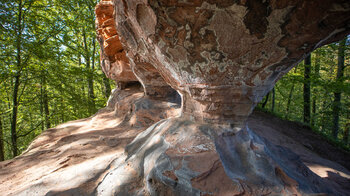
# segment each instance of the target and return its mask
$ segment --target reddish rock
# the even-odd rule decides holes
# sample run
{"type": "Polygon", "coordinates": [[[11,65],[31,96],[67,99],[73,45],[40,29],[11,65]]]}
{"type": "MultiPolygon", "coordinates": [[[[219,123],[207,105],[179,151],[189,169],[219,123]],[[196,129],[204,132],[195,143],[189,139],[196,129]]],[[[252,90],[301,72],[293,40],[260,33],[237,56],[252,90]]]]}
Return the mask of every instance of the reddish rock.
{"type": "Polygon", "coordinates": [[[209,0],[187,1],[153,1],[137,0],[135,1],[115,1],[116,7],[115,11],[118,32],[123,39],[122,43],[127,49],[129,57],[133,59],[141,59],[153,65],[170,85],[182,94],[184,103],[183,114],[188,115],[198,120],[209,122],[229,122],[241,128],[254,107],[273,86],[279,78],[299,62],[313,50],[322,45],[343,37],[349,32],[350,6],[348,1],[340,0],[324,0],[270,1],[215,1],[209,0]]]}
{"type": "Polygon", "coordinates": [[[145,98],[140,84],[135,84],[127,87],[122,90],[115,90],[112,94],[106,108],[100,109],[98,113],[91,117],[62,124],[54,128],[49,129],[44,132],[33,141],[26,151],[19,156],[11,160],[0,162],[0,196],[34,196],[65,195],[69,196],[76,195],[96,195],[94,192],[99,183],[103,180],[105,174],[111,169],[110,166],[116,158],[124,156],[124,148],[128,144],[140,133],[156,122],[160,120],[178,115],[180,108],[179,103],[145,98]]]}
{"type": "Polygon", "coordinates": [[[95,10],[96,14],[97,32],[101,48],[101,65],[103,70],[107,77],[116,81],[122,89],[128,82],[136,81],[140,81],[144,87],[145,95],[157,98],[166,97],[175,93],[173,89],[168,85],[153,66],[149,63],[140,59],[132,58],[130,60],[126,56],[126,51],[124,50],[117,32],[114,11],[115,7],[113,1],[108,0],[104,1],[100,1],[95,10]]]}
{"type": "MultiPolygon", "coordinates": [[[[334,170],[317,164],[327,165],[331,162],[310,159],[303,145],[297,145],[300,157],[290,150],[279,145],[297,147],[285,143],[289,138],[276,139],[270,128],[264,131],[266,139],[257,135],[247,127],[246,121],[255,106],[283,74],[287,72],[313,50],[324,44],[341,39],[350,32],[350,2],[343,0],[273,0],[269,1],[237,0],[197,0],[193,1],[167,0],[115,0],[101,2],[96,6],[97,29],[102,52],[102,66],[105,74],[119,82],[129,83],[124,90],[114,92],[107,108],[92,118],[69,123],[48,131],[34,141],[30,148],[22,155],[13,160],[0,164],[0,191],[13,195],[212,195],[304,195],[317,193],[335,195],[349,195],[345,178],[350,173],[345,169],[334,170]],[[181,116],[177,115],[179,111],[174,88],[182,94],[182,107],[181,116]],[[142,83],[146,96],[134,86],[130,89],[130,82],[137,80],[142,83]],[[327,172],[342,170],[329,176],[338,182],[331,182],[321,175],[327,172]],[[157,97],[169,99],[153,99],[157,97]],[[313,171],[323,173],[317,175],[313,171]]],[[[261,125],[255,129],[266,129],[261,125]]]]}
{"type": "Polygon", "coordinates": [[[152,70],[182,95],[182,116],[160,121],[141,133],[126,148],[127,157],[111,171],[97,189],[99,195],[136,195],[141,194],[158,195],[264,195],[268,194],[297,195],[312,193],[328,193],[339,194],[335,188],[324,186],[324,181],[311,172],[292,152],[282,149],[255,135],[246,125],[246,121],[255,106],[273,87],[278,80],[313,50],[329,42],[341,39],[349,33],[350,2],[341,0],[253,1],[214,1],[210,0],[180,1],[149,0],[121,1],[115,0],[115,17],[118,34],[136,75],[146,88],[148,78],[149,84],[155,84],[159,79],[148,70],[152,70]]]}
{"type": "Polygon", "coordinates": [[[102,109],[92,117],[75,121],[68,122],[46,131],[35,139],[24,153],[14,159],[0,162],[0,195],[36,195],[123,195],[216,195],[220,196],[240,194],[245,195],[291,195],[306,192],[304,187],[310,187],[310,181],[296,181],[290,175],[297,174],[299,179],[311,179],[316,189],[308,192],[324,192],[332,188],[334,195],[349,195],[349,187],[350,171],[342,166],[349,168],[349,154],[338,150],[310,131],[295,123],[287,122],[263,113],[256,113],[250,117],[249,125],[258,130],[260,135],[281,146],[275,146],[268,142],[257,141],[255,135],[252,143],[245,137],[250,135],[242,132],[236,135],[222,137],[219,133],[224,131],[222,126],[193,122],[186,118],[174,118],[180,113],[180,105],[172,100],[166,101],[151,99],[144,96],[139,83],[113,92],[107,108],[102,109]],[[273,187],[266,183],[256,186],[253,173],[247,176],[247,180],[232,180],[232,174],[239,175],[248,173],[252,168],[258,170],[270,182],[274,173],[279,182],[273,187]],[[275,161],[267,156],[254,161],[268,160],[271,165],[253,164],[251,152],[262,154],[262,146],[267,146],[271,153],[284,158],[285,162],[274,165],[275,161]],[[304,145],[305,142],[317,148],[323,148],[322,153],[318,150],[314,152],[304,145]],[[266,168],[272,168],[272,174],[265,175],[266,168]],[[222,151],[227,144],[232,147],[226,152],[222,151]],[[298,154],[300,158],[289,150],[283,147],[291,149],[298,154]],[[232,166],[236,166],[236,172],[226,172],[234,170],[232,166]],[[244,157],[237,154],[247,152],[244,157]],[[285,173],[285,168],[293,169],[285,173]],[[302,187],[298,188],[296,182],[302,187]],[[318,175],[313,174],[310,169],[318,175]]]}
{"type": "Polygon", "coordinates": [[[96,22],[98,38],[101,48],[101,63],[102,69],[108,78],[110,78],[118,82],[126,82],[137,81],[137,79],[130,68],[129,61],[119,39],[116,29],[115,21],[114,16],[114,5],[112,1],[101,1],[96,7],[95,11],[96,15],[96,22]]]}

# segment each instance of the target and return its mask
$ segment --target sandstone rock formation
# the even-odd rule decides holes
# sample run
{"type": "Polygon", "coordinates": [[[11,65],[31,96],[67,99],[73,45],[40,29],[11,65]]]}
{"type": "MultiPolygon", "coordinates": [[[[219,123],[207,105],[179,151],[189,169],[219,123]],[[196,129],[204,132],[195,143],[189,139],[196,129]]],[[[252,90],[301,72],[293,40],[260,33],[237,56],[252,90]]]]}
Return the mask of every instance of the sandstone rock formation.
{"type": "Polygon", "coordinates": [[[145,98],[139,84],[133,84],[120,91],[116,91],[112,94],[107,107],[102,109],[96,114],[89,118],[68,122],[47,130],[33,141],[26,151],[19,156],[11,160],[0,162],[0,196],[12,195],[21,196],[38,196],[51,195],[80,196],[93,195],[96,188],[103,179],[106,173],[114,167],[110,164],[115,159],[123,156],[125,146],[129,143],[140,133],[153,124],[163,119],[178,115],[180,108],[180,104],[173,101],[168,101],[156,100],[145,98]]]}
{"type": "Polygon", "coordinates": [[[105,0],[98,3],[95,10],[96,14],[96,19],[97,33],[101,48],[101,63],[102,69],[106,75],[108,77],[116,81],[122,90],[128,82],[136,81],[140,81],[144,87],[145,95],[149,96],[162,98],[175,93],[173,89],[166,83],[155,68],[151,64],[140,59],[134,58],[129,59],[126,57],[126,53],[121,44],[116,28],[114,9],[115,9],[114,4],[111,0],[105,0]]]}
{"type": "MultiPolygon", "coordinates": [[[[134,174],[130,172],[125,175],[115,175],[114,171],[122,165],[133,160],[139,160],[138,164],[146,168],[151,167],[157,153],[148,152],[143,150],[148,146],[136,147],[142,143],[140,139],[145,139],[151,132],[142,132],[149,127],[159,130],[159,126],[170,125],[175,125],[173,134],[169,134],[164,138],[156,137],[162,133],[153,133],[148,139],[159,140],[159,145],[153,147],[160,150],[166,145],[165,140],[172,144],[181,141],[176,147],[179,151],[167,150],[167,154],[174,160],[180,159],[177,166],[181,168],[173,171],[169,167],[165,172],[160,173],[165,182],[176,184],[178,195],[186,195],[186,191],[191,191],[194,195],[201,190],[214,195],[232,195],[240,191],[244,195],[260,195],[255,186],[243,183],[242,186],[228,177],[217,153],[210,138],[212,133],[205,126],[201,126],[192,121],[181,122],[181,119],[174,118],[170,121],[165,122],[161,119],[176,117],[180,111],[180,105],[172,100],[168,101],[156,100],[145,97],[139,86],[135,84],[113,93],[107,107],[102,109],[92,117],[75,121],[68,122],[46,131],[35,139],[27,150],[21,155],[11,160],[0,162],[0,193],[4,196],[12,195],[21,196],[53,196],[110,195],[118,190],[125,190],[128,186],[117,190],[119,182],[134,174]],[[144,162],[136,157],[126,158],[135,151],[144,151],[147,157],[144,162]],[[185,183],[193,189],[181,189],[185,183]],[[138,139],[131,142],[137,135],[138,139]],[[124,149],[131,143],[125,152],[124,149]]],[[[292,166],[294,162],[301,167],[295,168],[300,174],[315,177],[314,182],[319,182],[321,176],[324,183],[318,186],[329,187],[337,190],[337,195],[347,195],[350,191],[350,154],[339,151],[310,131],[291,122],[287,122],[263,113],[254,113],[248,123],[260,135],[281,146],[277,147],[285,159],[291,159],[286,163],[292,166]],[[323,148],[319,154],[309,150],[305,144],[311,145],[315,148],[323,148]],[[310,169],[318,175],[313,175],[310,169]],[[293,153],[286,148],[292,149],[293,153]],[[303,166],[300,161],[308,167],[303,166]]],[[[159,187],[154,192],[159,195],[171,195],[169,185],[160,183],[153,178],[143,182],[141,177],[136,177],[132,180],[134,189],[146,188],[142,183],[149,183],[154,187],[159,187]]],[[[163,169],[169,163],[164,156],[160,158],[165,163],[155,170],[163,169]]],[[[288,181],[288,177],[281,176],[292,187],[294,181],[288,181]]],[[[135,195],[133,191],[119,194],[120,195],[135,195]]],[[[268,192],[268,187],[259,186],[263,192],[268,192]]],[[[141,196],[149,193],[140,191],[141,196]]],[[[282,174],[277,169],[277,175],[282,174]]],[[[271,142],[267,143],[271,149],[271,142]]],[[[227,157],[232,160],[232,155],[227,157]]],[[[151,171],[157,175],[158,172],[151,171]]]]}
{"type": "Polygon", "coordinates": [[[287,72],[313,50],[327,43],[341,39],[350,32],[350,3],[346,0],[275,0],[265,1],[243,0],[195,0],[191,1],[175,0],[103,0],[96,6],[97,30],[102,52],[101,59],[103,69],[107,76],[123,84],[125,88],[114,91],[107,107],[92,118],[67,124],[48,131],[37,139],[23,155],[0,165],[1,170],[0,191],[8,190],[10,195],[187,195],[303,195],[316,193],[347,195],[348,190],[337,183],[333,184],[319,174],[313,173],[312,166],[305,166],[306,161],[288,149],[271,142],[269,137],[261,137],[247,127],[247,120],[255,106],[283,74],[287,72]],[[144,89],[144,95],[139,88],[133,81],[139,81],[144,89]],[[7,171],[21,171],[19,177],[7,171]],[[182,96],[181,110],[178,95],[173,88],[182,96]],[[64,184],[65,178],[71,180],[64,184]],[[42,159],[40,163],[33,160],[42,159]],[[40,169],[46,171],[39,174],[40,169]]]}
{"type": "Polygon", "coordinates": [[[137,0],[133,1],[125,1],[115,0],[115,18],[118,34],[132,64],[134,72],[141,81],[149,75],[149,69],[140,69],[140,62],[147,66],[154,66],[153,73],[159,73],[170,86],[178,91],[182,97],[182,110],[181,117],[166,119],[155,124],[139,135],[126,148],[126,155],[118,159],[116,166],[106,177],[96,190],[99,195],[251,195],[280,194],[333,193],[337,194],[337,190],[323,186],[323,181],[310,171],[295,157],[288,151],[283,150],[258,137],[246,126],[246,121],[257,103],[270,91],[279,79],[313,50],[325,44],[342,38],[350,32],[350,2],[341,0],[332,1],[328,0],[318,1],[314,0],[282,1],[213,1],[209,0],[187,1],[176,0],[172,1],[137,0]],[[221,179],[212,179],[220,173],[221,179]]]}
{"type": "Polygon", "coordinates": [[[209,0],[187,1],[155,1],[137,0],[135,1],[115,1],[115,9],[117,28],[123,43],[131,59],[141,59],[151,63],[171,86],[182,94],[184,103],[183,113],[188,114],[198,120],[220,122],[230,122],[239,127],[244,127],[244,121],[254,107],[273,86],[275,82],[314,49],[328,42],[345,36],[349,31],[349,2],[341,0],[305,1],[306,0],[290,1],[214,1],[209,0]]]}
{"type": "Polygon", "coordinates": [[[114,4],[110,1],[101,1],[96,7],[96,22],[98,38],[101,48],[101,63],[102,69],[108,78],[110,78],[118,82],[126,82],[137,81],[137,80],[131,69],[129,64],[129,60],[127,59],[126,54],[120,42],[119,37],[117,33],[116,28],[114,16],[114,4]]]}

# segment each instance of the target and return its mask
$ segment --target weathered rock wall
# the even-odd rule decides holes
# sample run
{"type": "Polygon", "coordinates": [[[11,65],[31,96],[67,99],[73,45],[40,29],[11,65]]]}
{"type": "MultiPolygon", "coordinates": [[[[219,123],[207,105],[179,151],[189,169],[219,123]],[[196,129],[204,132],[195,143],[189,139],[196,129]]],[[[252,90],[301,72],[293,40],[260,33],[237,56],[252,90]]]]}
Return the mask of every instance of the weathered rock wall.
{"type": "Polygon", "coordinates": [[[273,86],[277,80],[317,47],[345,36],[349,31],[349,2],[342,0],[333,0],[263,1],[213,1],[209,0],[185,1],[155,1],[151,0],[119,1],[115,0],[115,6],[117,28],[130,58],[151,63],[171,86],[183,94],[184,107],[182,112],[199,120],[219,122],[224,121],[240,125],[244,124],[244,120],[251,113],[252,109],[273,86]]]}
{"type": "Polygon", "coordinates": [[[140,59],[131,58],[127,58],[126,53],[122,45],[116,29],[115,14],[114,10],[115,10],[114,2],[110,0],[105,0],[98,3],[95,10],[96,14],[96,19],[97,33],[101,48],[101,63],[102,69],[106,75],[108,77],[116,81],[121,89],[125,87],[129,82],[138,81],[143,85],[146,97],[147,96],[162,98],[174,93],[174,91],[163,79],[155,68],[149,63],[140,59]]]}
{"type": "Polygon", "coordinates": [[[100,43],[101,53],[101,63],[102,69],[108,78],[115,80],[117,82],[126,82],[137,81],[137,80],[130,67],[128,58],[127,58],[119,39],[116,28],[114,14],[114,4],[110,1],[101,1],[96,7],[96,19],[97,37],[100,43]]]}

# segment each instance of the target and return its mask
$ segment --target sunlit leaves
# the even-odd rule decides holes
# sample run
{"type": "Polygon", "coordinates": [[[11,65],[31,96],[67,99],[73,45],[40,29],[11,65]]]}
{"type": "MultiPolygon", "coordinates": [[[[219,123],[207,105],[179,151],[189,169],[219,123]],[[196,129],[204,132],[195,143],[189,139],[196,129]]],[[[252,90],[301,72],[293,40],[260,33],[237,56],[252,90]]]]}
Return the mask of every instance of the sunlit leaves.
{"type": "Polygon", "coordinates": [[[18,122],[18,142],[20,151],[24,150],[34,137],[47,127],[44,126],[45,114],[43,107],[43,97],[45,92],[47,96],[49,105],[49,119],[52,126],[71,120],[82,118],[90,116],[89,110],[87,77],[92,73],[94,80],[94,87],[96,108],[102,108],[106,101],[103,95],[103,84],[102,80],[103,74],[98,67],[99,57],[98,53],[99,49],[96,44],[95,55],[91,55],[93,51],[92,42],[96,38],[95,31],[94,10],[95,2],[82,0],[22,0],[21,23],[18,23],[20,0],[1,0],[0,6],[0,113],[5,133],[5,139],[6,158],[10,158],[11,141],[10,136],[11,113],[14,82],[14,76],[20,74],[21,76],[19,91],[18,122]],[[20,57],[22,63],[19,68],[17,62],[17,43],[20,43],[21,50],[20,57]],[[91,70],[86,67],[87,57],[91,63],[94,56],[95,69],[91,70]],[[83,29],[86,33],[88,49],[84,47],[82,36],[83,29]]]}

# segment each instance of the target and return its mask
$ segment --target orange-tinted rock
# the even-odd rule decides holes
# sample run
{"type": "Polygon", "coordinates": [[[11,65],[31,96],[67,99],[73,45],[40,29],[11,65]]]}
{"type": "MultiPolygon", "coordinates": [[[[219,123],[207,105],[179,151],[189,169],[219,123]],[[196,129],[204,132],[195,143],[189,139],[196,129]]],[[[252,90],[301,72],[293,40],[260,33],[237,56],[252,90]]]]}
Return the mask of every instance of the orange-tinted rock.
{"type": "Polygon", "coordinates": [[[129,59],[126,55],[126,51],[124,50],[116,29],[115,17],[114,12],[115,7],[113,1],[101,1],[96,7],[96,14],[97,32],[101,47],[101,65],[103,70],[107,77],[116,81],[122,86],[129,82],[136,81],[140,81],[143,85],[146,96],[155,97],[165,97],[171,94],[174,94],[174,90],[167,84],[157,71],[150,63],[134,58],[129,59]]]}
{"type": "Polygon", "coordinates": [[[98,38],[101,48],[101,63],[102,69],[108,78],[112,79],[118,82],[128,82],[137,81],[137,79],[130,68],[129,61],[124,50],[117,34],[114,16],[114,3],[111,1],[101,1],[96,7],[95,11],[96,15],[96,22],[98,38]]]}

